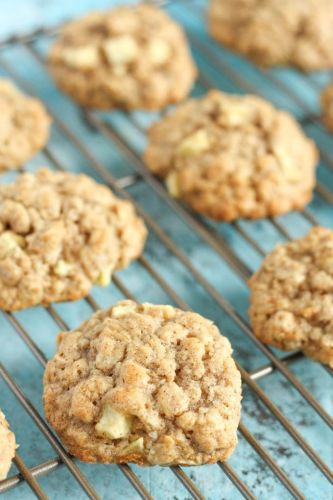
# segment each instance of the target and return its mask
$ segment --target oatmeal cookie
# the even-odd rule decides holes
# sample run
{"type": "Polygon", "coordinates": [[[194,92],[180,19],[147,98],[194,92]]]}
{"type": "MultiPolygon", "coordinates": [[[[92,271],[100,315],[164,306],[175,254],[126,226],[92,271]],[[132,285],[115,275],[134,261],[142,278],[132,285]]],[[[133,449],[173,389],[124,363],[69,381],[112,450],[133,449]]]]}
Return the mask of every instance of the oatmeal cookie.
{"type": "Polygon", "coordinates": [[[16,444],[14,435],[9,429],[8,423],[5,418],[4,414],[0,411],[0,481],[5,479],[11,466],[11,462],[15,455],[16,444]]]}
{"type": "Polygon", "coordinates": [[[249,312],[255,334],[265,343],[270,344],[283,350],[301,350],[308,356],[333,368],[333,231],[322,227],[315,227],[304,238],[277,246],[273,252],[265,258],[260,270],[250,279],[251,297],[251,303],[249,312]]]}
{"type": "Polygon", "coordinates": [[[146,231],[143,221],[137,216],[131,203],[118,198],[105,186],[100,185],[87,176],[41,169],[35,174],[25,173],[18,176],[12,184],[0,185],[0,309],[17,310],[40,304],[47,304],[54,301],[75,300],[86,296],[93,284],[105,286],[109,284],[112,272],[122,268],[141,254],[146,236],[146,231]]]}
{"type": "Polygon", "coordinates": [[[195,313],[182,311],[167,305],[137,304],[131,301],[122,301],[106,310],[98,312],[74,331],[59,333],[57,353],[47,365],[44,377],[44,405],[47,418],[71,453],[83,461],[112,463],[133,462],[143,465],[194,465],[227,460],[237,444],[236,432],[240,417],[241,383],[240,375],[231,356],[232,350],[229,342],[212,322],[195,313]]]}
{"type": "Polygon", "coordinates": [[[82,105],[107,110],[115,108],[132,109],[159,109],[183,99],[189,92],[196,77],[196,69],[190,54],[186,38],[180,26],[163,11],[153,5],[144,4],[135,6],[121,6],[108,11],[91,13],[84,17],[67,25],[50,51],[48,59],[49,68],[59,87],[82,105]]]}
{"type": "Polygon", "coordinates": [[[333,133],[333,82],[325,88],[321,95],[322,115],[323,122],[324,122],[328,129],[330,129],[333,133]]]}
{"type": "Polygon", "coordinates": [[[333,32],[332,28],[333,20],[333,2],[328,0],[211,0],[208,14],[209,29],[214,38],[228,47],[243,54],[262,66],[283,65],[294,65],[305,71],[333,68],[333,32]]]}
{"type": "Polygon", "coordinates": [[[172,196],[182,198],[196,211],[217,220],[231,221],[240,218],[257,218],[282,214],[295,209],[301,209],[311,198],[315,180],[315,168],[318,156],[314,143],[306,137],[293,117],[286,112],[274,108],[270,103],[256,96],[236,96],[213,90],[198,100],[191,99],[181,104],[167,116],[151,127],[148,133],[148,144],[144,157],[147,166],[157,175],[166,179],[166,186],[172,196]]]}
{"type": "Polygon", "coordinates": [[[36,99],[23,94],[10,82],[4,79],[0,79],[0,172],[17,168],[27,161],[45,145],[48,139],[50,122],[50,119],[44,107],[40,101],[36,99]]]}

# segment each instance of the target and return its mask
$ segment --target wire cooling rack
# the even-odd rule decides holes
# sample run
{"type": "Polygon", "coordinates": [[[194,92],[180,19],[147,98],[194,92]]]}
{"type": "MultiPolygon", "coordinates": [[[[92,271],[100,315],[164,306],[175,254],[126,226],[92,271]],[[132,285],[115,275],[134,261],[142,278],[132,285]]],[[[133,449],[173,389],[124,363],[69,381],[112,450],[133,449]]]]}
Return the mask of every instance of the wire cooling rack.
{"type": "MultiPolygon", "coordinates": [[[[213,499],[262,498],[327,498],[332,490],[332,370],[303,357],[301,353],[283,354],[262,344],[254,337],[247,319],[247,279],[258,267],[262,258],[277,242],[303,235],[314,224],[333,225],[333,139],[319,121],[317,100],[320,89],[330,79],[327,73],[307,76],[291,69],[276,69],[265,72],[214,43],[204,30],[204,2],[171,2],[165,7],[185,26],[200,73],[193,95],[200,95],[212,86],[231,92],[260,94],[295,114],[308,134],[315,139],[321,152],[321,163],[313,202],[302,212],[256,222],[240,221],[230,224],[217,224],[199,216],[169,197],[162,184],[147,171],[140,158],[145,142],[145,129],[158,117],[158,113],[98,113],[81,109],[56,90],[45,69],[45,52],[59,28],[42,28],[25,36],[12,37],[0,43],[0,75],[12,78],[23,91],[39,97],[45,102],[53,119],[52,138],[41,154],[24,168],[32,171],[41,164],[60,170],[82,171],[109,185],[117,194],[132,201],[148,226],[150,234],[144,255],[126,270],[114,276],[112,285],[106,290],[95,289],[85,300],[70,304],[57,304],[18,313],[2,313],[0,320],[0,406],[5,411],[20,444],[14,463],[17,471],[0,483],[0,492],[7,498],[104,498],[209,498],[213,499]],[[239,445],[228,463],[192,468],[177,467],[141,469],[133,465],[97,466],[81,464],[70,456],[45,421],[41,404],[43,367],[53,350],[56,330],[72,328],[98,308],[106,306],[122,296],[142,301],[168,302],[185,309],[193,308],[215,321],[232,342],[244,385],[242,420],[239,429],[239,445]]],[[[10,173],[1,177],[5,181],[16,174],[10,173]]]]}

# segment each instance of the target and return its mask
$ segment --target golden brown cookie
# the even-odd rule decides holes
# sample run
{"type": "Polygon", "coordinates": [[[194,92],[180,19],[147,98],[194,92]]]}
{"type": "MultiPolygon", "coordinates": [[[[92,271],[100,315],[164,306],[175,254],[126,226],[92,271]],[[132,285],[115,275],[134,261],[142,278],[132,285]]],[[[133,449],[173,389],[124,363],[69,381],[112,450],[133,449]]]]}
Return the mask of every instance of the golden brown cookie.
{"type": "Polygon", "coordinates": [[[333,68],[333,29],[333,1],[327,0],[210,0],[209,11],[209,29],[214,38],[232,49],[252,59],[260,65],[264,66],[279,65],[294,65],[305,71],[333,68]]]}
{"type": "Polygon", "coordinates": [[[0,481],[5,479],[11,466],[11,462],[15,455],[16,444],[14,435],[9,429],[9,425],[5,418],[4,414],[0,411],[0,481]]]}
{"type": "Polygon", "coordinates": [[[135,6],[121,6],[108,11],[91,13],[67,25],[51,50],[48,58],[49,68],[59,87],[82,105],[102,109],[122,108],[127,109],[159,109],[183,99],[189,92],[196,77],[196,69],[190,54],[187,42],[181,27],[164,12],[153,5],[142,4],[135,6]]]}
{"type": "Polygon", "coordinates": [[[215,219],[229,221],[241,218],[257,218],[277,215],[302,208],[310,201],[315,182],[315,168],[318,156],[314,143],[305,136],[294,118],[286,112],[275,108],[264,99],[254,96],[236,96],[213,90],[201,98],[189,100],[181,104],[167,116],[152,126],[148,133],[148,144],[144,157],[146,163],[152,172],[165,179],[167,188],[172,196],[183,199],[196,211],[215,219]]]}
{"type": "Polygon", "coordinates": [[[133,462],[143,465],[170,464],[194,465],[226,460],[231,454],[237,443],[236,432],[240,417],[241,383],[240,375],[231,356],[232,350],[229,342],[212,322],[195,313],[182,311],[173,307],[122,301],[106,310],[97,312],[77,329],[59,334],[57,353],[47,365],[44,377],[44,405],[47,418],[71,453],[83,461],[112,463],[133,462]]]}
{"type": "Polygon", "coordinates": [[[105,286],[109,284],[112,272],[128,265],[131,260],[137,258],[142,251],[146,235],[146,229],[142,220],[137,216],[131,203],[118,198],[105,186],[100,185],[87,176],[41,169],[36,174],[22,173],[12,184],[0,185],[0,309],[17,310],[40,304],[47,304],[54,301],[75,300],[86,296],[93,284],[105,286]]]}
{"type": "Polygon", "coordinates": [[[332,82],[324,89],[321,95],[322,115],[322,117],[323,121],[329,130],[333,131],[333,82],[332,82]]]}
{"type": "Polygon", "coordinates": [[[50,119],[44,107],[40,101],[34,98],[26,96],[20,92],[12,83],[4,79],[0,79],[0,172],[20,167],[44,146],[47,142],[49,133],[50,119]]]}
{"type": "Polygon", "coordinates": [[[263,342],[287,351],[296,350],[301,350],[308,356],[333,368],[333,231],[320,227],[315,227],[304,238],[277,246],[271,254],[266,257],[260,269],[250,280],[251,296],[249,313],[253,326],[254,332],[263,342]]]}

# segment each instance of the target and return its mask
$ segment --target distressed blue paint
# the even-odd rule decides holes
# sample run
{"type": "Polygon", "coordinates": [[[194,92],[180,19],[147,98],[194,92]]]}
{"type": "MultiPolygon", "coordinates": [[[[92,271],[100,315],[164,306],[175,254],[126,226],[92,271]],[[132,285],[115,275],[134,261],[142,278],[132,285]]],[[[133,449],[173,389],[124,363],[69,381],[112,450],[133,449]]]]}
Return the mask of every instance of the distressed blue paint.
{"type": "MultiPolygon", "coordinates": [[[[202,242],[146,184],[140,183],[128,190],[142,207],[148,211],[189,258],[195,267],[232,305],[246,321],[248,293],[243,282],[215,252],[202,242]]],[[[264,357],[191,275],[151,233],[144,253],[155,268],[190,306],[214,320],[233,343],[235,354],[245,368],[252,370],[266,362],[264,357]]],[[[247,388],[244,394],[243,421],[260,440],[303,492],[307,499],[325,500],[331,492],[324,478],[260,402],[247,388]]],[[[36,93],[46,99],[59,117],[66,117],[66,124],[74,129],[90,151],[116,177],[133,172],[133,168],[110,141],[95,133],[82,121],[75,105],[56,90],[43,68],[22,49],[7,49],[4,55],[9,62],[14,60],[17,72],[32,84],[36,93]]],[[[75,2],[60,0],[1,0],[0,38],[19,31],[26,32],[45,23],[51,25],[77,14],[116,3],[109,0],[82,0],[75,2]]],[[[325,426],[284,378],[274,374],[259,383],[324,460],[332,464],[332,440],[325,426]]],[[[305,110],[268,81],[253,65],[223,49],[210,40],[205,30],[203,14],[195,6],[191,12],[179,2],[169,9],[192,33],[200,35],[202,42],[218,57],[228,62],[264,96],[302,118],[305,110]]],[[[42,412],[41,394],[42,368],[14,331],[4,316],[0,316],[1,360],[35,406],[42,412]]],[[[0,407],[4,408],[20,444],[20,452],[29,467],[55,456],[53,451],[0,379],[0,407]]],[[[240,435],[240,444],[229,462],[260,499],[290,499],[289,495],[240,435]]],[[[116,467],[79,464],[102,498],[137,499],[137,495],[116,467]]],[[[59,328],[41,307],[16,314],[34,340],[48,357],[54,353],[54,340],[59,328]]],[[[237,499],[241,496],[216,465],[187,470],[206,497],[212,500],[237,499]]],[[[190,497],[171,472],[164,468],[143,469],[133,467],[151,493],[158,500],[185,499],[190,497]]],[[[291,369],[328,411],[332,413],[332,386],[328,375],[320,365],[304,359],[291,369]]],[[[119,275],[139,301],[171,302],[167,296],[138,263],[134,263],[119,275]]],[[[69,170],[86,172],[102,182],[102,178],[54,125],[49,148],[69,170]]],[[[66,469],[62,467],[38,480],[49,496],[55,500],[86,497],[66,469]]],[[[259,266],[261,258],[231,226],[207,221],[208,225],[226,240],[252,272],[259,266]]],[[[271,72],[276,78],[294,87],[310,111],[318,112],[317,93],[302,74],[289,69],[276,69],[271,72]]],[[[254,222],[240,221],[241,226],[269,252],[282,236],[267,220],[254,222]]],[[[121,113],[103,114],[135,150],[141,154],[146,139],[121,113]]],[[[196,61],[218,87],[230,92],[241,92],[226,74],[222,74],[199,52],[195,51],[196,61]]],[[[73,304],[59,304],[55,308],[70,327],[74,327],[92,312],[83,300],[73,304]]],[[[308,222],[298,214],[290,214],[281,218],[281,224],[296,236],[302,236],[309,228],[308,222]]],[[[322,223],[333,227],[332,209],[316,195],[309,207],[322,223]]],[[[319,126],[306,125],[306,130],[328,154],[332,154],[333,138],[319,126]]],[[[95,289],[92,296],[103,307],[121,298],[121,292],[111,285],[107,290],[95,289]]],[[[31,499],[33,495],[25,484],[3,495],[5,499],[31,499]]],[[[318,173],[320,179],[333,191],[333,175],[323,163],[318,173]]],[[[156,117],[154,113],[134,113],[139,123],[146,128],[156,117]]],[[[40,164],[50,164],[42,153],[28,164],[32,171],[40,164]]],[[[322,86],[329,79],[326,72],[311,77],[322,86]]],[[[194,94],[199,95],[204,90],[197,84],[194,94]]],[[[3,182],[13,178],[13,173],[1,177],[3,182]]],[[[44,52],[48,45],[43,41],[39,46],[44,52]]]]}

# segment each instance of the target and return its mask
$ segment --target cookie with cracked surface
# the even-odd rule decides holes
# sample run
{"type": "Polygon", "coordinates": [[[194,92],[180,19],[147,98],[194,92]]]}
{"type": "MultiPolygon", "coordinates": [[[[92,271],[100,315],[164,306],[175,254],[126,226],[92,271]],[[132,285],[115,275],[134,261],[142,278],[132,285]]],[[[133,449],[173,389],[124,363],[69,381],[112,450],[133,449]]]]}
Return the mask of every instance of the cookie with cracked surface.
{"type": "Polygon", "coordinates": [[[5,79],[0,79],[0,172],[18,168],[42,148],[47,142],[49,133],[50,119],[42,103],[37,99],[24,95],[9,81],[5,79]]]}
{"type": "Polygon", "coordinates": [[[11,466],[11,462],[15,455],[16,443],[14,433],[9,430],[9,425],[6,419],[4,414],[0,411],[0,481],[5,479],[11,466]]]}
{"type": "Polygon", "coordinates": [[[324,122],[327,128],[333,132],[333,82],[332,82],[324,89],[321,95],[322,115],[323,122],[324,122]]]}
{"type": "Polygon", "coordinates": [[[98,184],[87,176],[41,169],[35,174],[25,173],[18,176],[13,183],[0,186],[0,309],[15,310],[22,309],[35,305],[67,300],[77,300],[87,295],[93,284],[105,286],[109,284],[112,272],[128,265],[130,261],[138,257],[142,251],[146,235],[146,229],[142,220],[137,216],[131,203],[118,198],[105,186],[98,184]]]}
{"type": "Polygon", "coordinates": [[[134,462],[143,465],[170,464],[194,465],[226,460],[231,454],[237,443],[236,432],[240,417],[241,383],[240,375],[232,358],[232,350],[229,342],[212,322],[195,313],[183,311],[167,305],[137,304],[131,301],[122,301],[106,310],[97,312],[77,329],[58,335],[58,352],[47,365],[44,377],[44,407],[47,418],[72,454],[84,461],[113,463],[134,462]]]}
{"type": "Polygon", "coordinates": [[[257,218],[278,215],[297,209],[302,209],[311,198],[315,180],[315,169],[318,155],[314,143],[306,137],[293,117],[286,112],[275,108],[262,98],[250,95],[246,96],[235,96],[213,90],[200,99],[191,99],[181,104],[167,116],[152,126],[148,133],[148,144],[144,157],[146,163],[152,172],[166,179],[166,187],[172,196],[182,198],[196,211],[217,220],[231,221],[240,218],[257,218]]]}
{"type": "Polygon", "coordinates": [[[333,231],[322,227],[315,227],[304,238],[277,246],[270,255],[266,257],[260,269],[250,280],[251,295],[249,312],[255,334],[265,343],[270,344],[283,350],[301,350],[308,356],[333,368],[333,231]]]}
{"type": "Polygon", "coordinates": [[[130,109],[160,109],[169,104],[180,101],[189,93],[196,76],[196,69],[190,53],[186,38],[180,26],[164,12],[153,5],[142,4],[135,6],[121,6],[108,11],[91,13],[84,17],[67,25],[48,55],[49,68],[59,87],[82,105],[107,110],[115,108],[130,109]]]}
{"type": "Polygon", "coordinates": [[[248,57],[263,66],[282,65],[293,65],[305,71],[333,68],[333,32],[332,28],[333,18],[333,3],[329,0],[210,0],[208,15],[208,20],[210,32],[215,39],[230,48],[248,57]]]}

